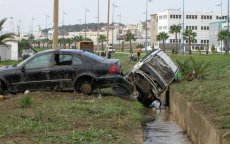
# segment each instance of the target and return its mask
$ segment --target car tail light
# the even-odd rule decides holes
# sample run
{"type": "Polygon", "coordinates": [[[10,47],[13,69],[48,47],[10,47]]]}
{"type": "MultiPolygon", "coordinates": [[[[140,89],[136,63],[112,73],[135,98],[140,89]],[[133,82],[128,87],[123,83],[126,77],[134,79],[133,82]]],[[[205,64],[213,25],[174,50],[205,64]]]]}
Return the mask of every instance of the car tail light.
{"type": "Polygon", "coordinates": [[[109,73],[112,74],[119,73],[119,70],[115,64],[113,64],[109,69],[109,73]]]}

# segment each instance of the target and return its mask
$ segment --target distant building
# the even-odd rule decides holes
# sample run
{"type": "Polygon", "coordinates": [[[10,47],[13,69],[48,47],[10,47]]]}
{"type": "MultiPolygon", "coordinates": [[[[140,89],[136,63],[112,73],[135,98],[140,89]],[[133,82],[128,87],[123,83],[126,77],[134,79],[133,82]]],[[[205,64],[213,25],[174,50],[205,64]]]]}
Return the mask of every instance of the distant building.
{"type": "MultiPolygon", "coordinates": [[[[168,48],[172,49],[172,47],[175,47],[176,40],[175,39],[175,34],[171,34],[169,33],[170,29],[170,26],[175,25],[180,25],[181,27],[181,33],[178,34],[178,42],[180,50],[185,50],[181,48],[182,38],[183,14],[182,12],[174,9],[168,9],[168,10],[151,15],[151,42],[155,45],[162,44],[158,42],[156,44],[156,34],[159,34],[160,32],[164,32],[168,33],[169,37],[166,41],[166,48],[168,48]]],[[[192,48],[194,49],[208,47],[209,45],[209,23],[212,21],[223,19],[224,20],[228,17],[224,16],[220,17],[219,15],[212,13],[214,12],[202,11],[192,12],[186,11],[184,17],[184,29],[191,29],[197,34],[196,39],[193,44],[192,42],[192,48]]],[[[187,43],[188,45],[188,41],[184,40],[184,43],[187,51],[189,49],[187,43]]]]}

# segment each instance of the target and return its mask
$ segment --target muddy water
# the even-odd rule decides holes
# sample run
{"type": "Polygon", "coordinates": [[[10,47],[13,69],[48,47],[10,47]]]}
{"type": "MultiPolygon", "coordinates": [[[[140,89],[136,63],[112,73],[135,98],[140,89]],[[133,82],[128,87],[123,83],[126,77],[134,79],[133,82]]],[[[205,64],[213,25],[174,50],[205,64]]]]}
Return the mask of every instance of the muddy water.
{"type": "Polygon", "coordinates": [[[144,144],[191,144],[191,143],[188,138],[184,131],[177,125],[175,121],[173,121],[173,117],[170,114],[168,110],[154,110],[150,113],[153,113],[151,114],[148,112],[149,116],[151,115],[151,117],[153,116],[155,117],[154,120],[150,121],[147,122],[144,127],[144,144]]]}

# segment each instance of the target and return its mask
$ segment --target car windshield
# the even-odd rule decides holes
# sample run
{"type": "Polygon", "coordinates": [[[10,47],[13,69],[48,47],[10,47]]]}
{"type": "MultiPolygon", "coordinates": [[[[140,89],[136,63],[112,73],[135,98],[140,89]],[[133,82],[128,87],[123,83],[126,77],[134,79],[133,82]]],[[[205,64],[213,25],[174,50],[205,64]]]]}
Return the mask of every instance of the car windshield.
{"type": "Polygon", "coordinates": [[[88,57],[92,59],[100,62],[100,61],[104,61],[106,59],[95,54],[85,51],[83,54],[88,57]]]}

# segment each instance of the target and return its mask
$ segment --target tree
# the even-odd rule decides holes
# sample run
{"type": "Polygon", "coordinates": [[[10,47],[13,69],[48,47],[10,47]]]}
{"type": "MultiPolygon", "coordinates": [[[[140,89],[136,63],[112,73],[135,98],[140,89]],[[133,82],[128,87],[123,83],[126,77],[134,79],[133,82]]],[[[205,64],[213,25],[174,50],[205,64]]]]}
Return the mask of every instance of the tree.
{"type": "Polygon", "coordinates": [[[186,29],[184,33],[183,32],[184,39],[188,41],[189,49],[189,54],[191,54],[191,43],[195,41],[196,39],[195,40],[196,34],[196,33],[191,30],[193,29],[186,29]]]}
{"type": "Polygon", "coordinates": [[[48,48],[48,44],[49,40],[48,38],[43,38],[45,39],[41,39],[41,42],[43,46],[43,48],[45,48],[45,44],[46,44],[48,48]]]}
{"type": "MultiPolygon", "coordinates": [[[[218,37],[218,41],[221,41],[223,44],[224,51],[226,51],[227,41],[227,37],[228,33],[227,30],[221,30],[220,32],[219,30],[217,37],[218,37]]],[[[222,43],[221,45],[221,55],[222,53],[222,43]]]]}
{"type": "Polygon", "coordinates": [[[98,39],[99,43],[102,43],[102,50],[104,50],[103,46],[103,42],[107,40],[105,39],[108,38],[104,35],[99,35],[98,39]]]}
{"type": "MultiPolygon", "coordinates": [[[[4,33],[6,34],[1,34],[0,37],[0,45],[4,45],[7,46],[6,42],[10,40],[13,40],[15,35],[14,33],[4,33]]],[[[3,28],[3,25],[7,19],[5,18],[1,20],[0,23],[0,33],[3,28]]]]}
{"type": "Polygon", "coordinates": [[[66,38],[66,44],[67,42],[70,49],[72,43],[73,43],[72,39],[68,38],[66,38]]]}
{"type": "Polygon", "coordinates": [[[177,33],[180,33],[180,26],[178,25],[174,25],[170,26],[170,31],[169,31],[171,34],[175,34],[176,48],[175,50],[173,47],[173,52],[174,50],[176,54],[177,54],[179,50],[178,49],[178,44],[177,33]]]}
{"type": "Polygon", "coordinates": [[[133,52],[132,45],[132,40],[135,41],[136,39],[133,34],[129,31],[128,31],[125,36],[125,41],[129,42],[130,48],[130,54],[134,53],[133,52]]]}
{"type": "Polygon", "coordinates": [[[160,32],[157,36],[157,41],[162,41],[163,43],[163,50],[165,53],[165,39],[166,41],[169,37],[167,33],[165,32],[160,32]]]}

